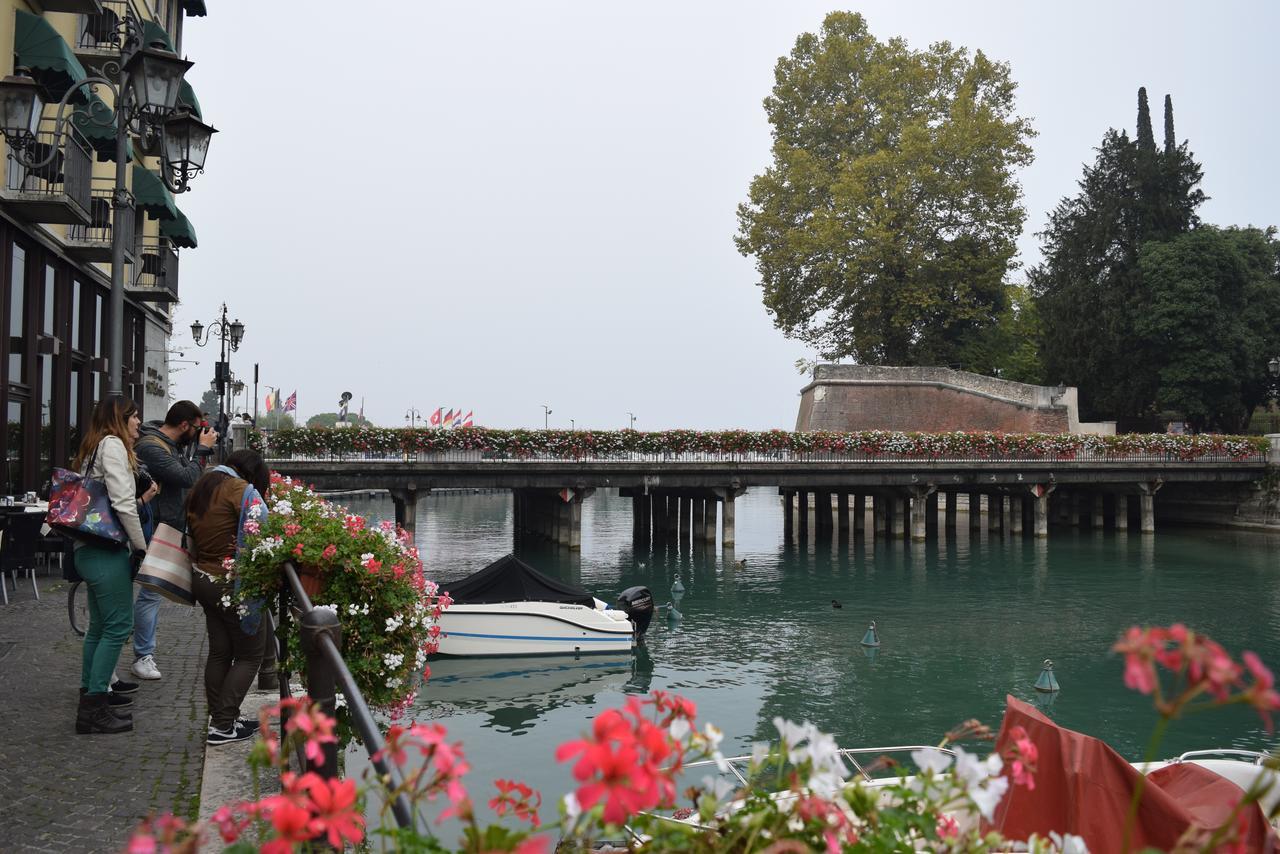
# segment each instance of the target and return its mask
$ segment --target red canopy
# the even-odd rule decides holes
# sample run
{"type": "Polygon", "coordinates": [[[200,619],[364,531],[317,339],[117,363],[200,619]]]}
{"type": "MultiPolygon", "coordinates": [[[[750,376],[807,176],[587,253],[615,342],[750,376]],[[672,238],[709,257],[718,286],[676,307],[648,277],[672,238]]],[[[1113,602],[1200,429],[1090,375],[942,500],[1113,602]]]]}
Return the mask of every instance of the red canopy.
{"type": "MultiPolygon", "coordinates": [[[[996,746],[1001,753],[1012,746],[1010,728],[1021,725],[1039,750],[1034,790],[1012,784],[996,811],[991,827],[1013,840],[1026,840],[1033,832],[1045,837],[1051,831],[1082,836],[1093,854],[1121,853],[1126,816],[1140,773],[1101,740],[1059,727],[1030,705],[1010,696],[996,746]]],[[[1131,851],[1148,846],[1169,851],[1190,827],[1214,829],[1224,824],[1244,793],[1238,785],[1200,766],[1184,762],[1155,771],[1148,776],[1130,838],[1131,851]]],[[[1248,809],[1247,851],[1276,851],[1276,838],[1257,804],[1248,809]]]]}

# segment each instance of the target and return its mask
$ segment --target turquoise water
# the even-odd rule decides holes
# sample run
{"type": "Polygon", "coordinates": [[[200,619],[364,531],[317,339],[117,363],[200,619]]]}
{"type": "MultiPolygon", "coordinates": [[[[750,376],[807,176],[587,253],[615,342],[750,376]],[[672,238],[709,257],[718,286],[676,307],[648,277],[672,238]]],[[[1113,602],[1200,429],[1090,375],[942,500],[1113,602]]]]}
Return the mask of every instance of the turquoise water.
{"type": "MultiPolygon", "coordinates": [[[[553,762],[555,746],[584,732],[598,711],[621,704],[626,694],[663,688],[696,701],[700,717],[725,730],[725,753],[747,753],[753,741],[772,739],[774,715],[814,722],[846,747],[934,742],[953,725],[972,716],[998,727],[1006,694],[1038,702],[1060,724],[1103,738],[1127,758],[1141,755],[1155,719],[1149,700],[1122,687],[1122,663],[1108,648],[1128,625],[1182,621],[1222,642],[1233,655],[1250,648],[1272,665],[1280,665],[1280,573],[1274,559],[1280,536],[1253,532],[1163,529],[1153,536],[1053,529],[1048,541],[969,533],[962,516],[959,533],[922,543],[783,544],[781,508],[775,491],[754,490],[738,500],[737,547],[731,556],[706,548],[637,551],[632,544],[630,501],[599,492],[584,503],[582,554],[522,541],[518,556],[548,574],[580,583],[606,601],[631,584],[649,585],[660,604],[670,604],[676,578],[686,587],[675,617],[665,610],[654,618],[643,649],[631,660],[438,661],[414,713],[419,720],[438,720],[467,746],[474,800],[488,801],[491,779],[515,776],[542,790],[550,802],[572,787],[568,769],[553,762]],[[1044,658],[1051,658],[1063,690],[1046,703],[1032,688],[1044,658]],[[873,653],[858,645],[870,620],[877,621],[883,646],[873,653]]],[[[511,499],[505,494],[441,494],[420,502],[418,539],[430,577],[443,581],[462,577],[512,550],[511,499]]],[[[1230,707],[1174,722],[1161,753],[1215,747],[1265,749],[1275,744],[1252,711],[1230,707]]],[[[347,503],[356,511],[383,518],[393,515],[389,498],[347,503]]]]}

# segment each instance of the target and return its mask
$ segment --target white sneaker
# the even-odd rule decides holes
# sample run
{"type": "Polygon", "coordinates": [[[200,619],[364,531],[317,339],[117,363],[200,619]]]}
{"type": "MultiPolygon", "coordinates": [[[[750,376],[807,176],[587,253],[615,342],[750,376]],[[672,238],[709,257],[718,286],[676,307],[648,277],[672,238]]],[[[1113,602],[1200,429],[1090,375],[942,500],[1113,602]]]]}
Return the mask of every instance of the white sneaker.
{"type": "Polygon", "coordinates": [[[140,679],[149,680],[157,680],[161,679],[161,674],[152,655],[146,655],[136,660],[131,667],[131,672],[140,679]]]}

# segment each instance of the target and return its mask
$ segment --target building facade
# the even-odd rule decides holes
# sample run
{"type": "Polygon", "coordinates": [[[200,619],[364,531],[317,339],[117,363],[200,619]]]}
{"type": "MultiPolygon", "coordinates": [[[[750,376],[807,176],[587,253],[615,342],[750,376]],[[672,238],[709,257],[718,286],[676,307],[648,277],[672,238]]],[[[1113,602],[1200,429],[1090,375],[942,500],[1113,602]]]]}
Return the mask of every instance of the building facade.
{"type": "MultiPolygon", "coordinates": [[[[76,82],[101,73],[105,63],[119,62],[126,21],[132,21],[147,46],[163,46],[181,55],[184,19],[205,14],[204,0],[0,0],[0,43],[11,45],[0,75],[23,67],[44,90],[45,107],[34,130],[36,153],[53,156],[45,166],[26,167],[1,139],[3,174],[0,195],[0,324],[7,332],[0,360],[0,407],[8,421],[3,437],[4,471],[0,494],[20,494],[46,483],[54,466],[65,466],[77,449],[81,427],[107,387],[107,322],[117,323],[121,336],[123,389],[139,406],[145,420],[163,416],[169,404],[168,352],[172,312],[178,300],[178,252],[196,246],[195,232],[158,175],[159,158],[146,155],[139,139],[132,139],[127,184],[135,208],[122,210],[117,223],[112,201],[115,178],[115,128],[103,123],[112,93],[101,85],[91,94],[76,82]],[[109,318],[112,235],[117,227],[126,231],[125,304],[123,318],[109,318]],[[58,100],[69,90],[73,92],[62,133],[55,133],[58,100]]],[[[201,107],[190,84],[184,84],[180,101],[198,116],[201,107]]]]}

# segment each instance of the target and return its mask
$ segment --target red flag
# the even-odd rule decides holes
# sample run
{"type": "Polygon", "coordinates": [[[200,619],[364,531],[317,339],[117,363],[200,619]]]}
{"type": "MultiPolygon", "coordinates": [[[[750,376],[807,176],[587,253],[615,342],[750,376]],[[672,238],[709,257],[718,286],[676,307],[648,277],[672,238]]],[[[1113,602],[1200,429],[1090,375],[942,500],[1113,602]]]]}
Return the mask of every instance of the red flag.
{"type": "Polygon", "coordinates": [[[296,399],[297,395],[296,390],[286,399],[284,406],[284,411],[288,412],[297,410],[296,409],[297,400],[296,399]]]}
{"type": "Polygon", "coordinates": [[[442,426],[446,428],[451,427],[452,425],[454,414],[454,410],[450,408],[447,412],[444,417],[442,426]]]}
{"type": "Polygon", "coordinates": [[[462,426],[465,427],[473,427],[473,411],[469,411],[464,418],[462,426]]]}
{"type": "Polygon", "coordinates": [[[430,426],[437,427],[441,426],[442,418],[443,408],[438,408],[431,416],[429,422],[430,426]]]}

